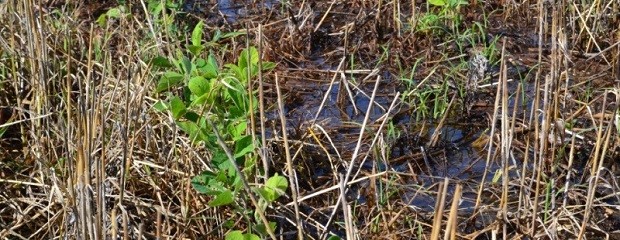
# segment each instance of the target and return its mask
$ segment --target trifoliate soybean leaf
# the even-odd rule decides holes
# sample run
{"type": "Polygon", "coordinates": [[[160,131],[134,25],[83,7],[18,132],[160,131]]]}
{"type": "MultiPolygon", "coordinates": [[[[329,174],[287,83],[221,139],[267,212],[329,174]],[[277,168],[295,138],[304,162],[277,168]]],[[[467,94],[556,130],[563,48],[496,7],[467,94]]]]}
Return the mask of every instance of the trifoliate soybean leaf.
{"type": "Polygon", "coordinates": [[[183,101],[179,98],[175,96],[170,101],[170,107],[173,117],[175,120],[178,119],[184,115],[187,111],[186,107],[183,101]]]}
{"type": "Polygon", "coordinates": [[[226,190],[215,196],[215,198],[209,202],[208,201],[208,205],[213,207],[224,206],[229,204],[233,202],[234,200],[232,191],[228,190],[226,190]]]}
{"type": "Polygon", "coordinates": [[[193,47],[194,46],[202,46],[201,41],[202,41],[203,33],[203,28],[204,24],[203,21],[199,21],[198,23],[193,30],[191,39],[193,47]]]}
{"type": "MultiPolygon", "coordinates": [[[[215,180],[219,182],[228,184],[229,180],[227,175],[225,171],[219,171],[215,179],[215,180]]],[[[221,189],[222,191],[226,189],[221,189]]]]}
{"type": "Polygon", "coordinates": [[[176,86],[183,81],[184,76],[183,75],[176,72],[167,72],[162,75],[162,76],[159,81],[156,90],[157,92],[161,92],[169,89],[176,86]]]}
{"type": "Polygon", "coordinates": [[[210,92],[210,87],[209,82],[208,80],[201,76],[195,76],[197,77],[193,77],[189,80],[188,87],[194,96],[201,96],[206,93],[210,92]]]}

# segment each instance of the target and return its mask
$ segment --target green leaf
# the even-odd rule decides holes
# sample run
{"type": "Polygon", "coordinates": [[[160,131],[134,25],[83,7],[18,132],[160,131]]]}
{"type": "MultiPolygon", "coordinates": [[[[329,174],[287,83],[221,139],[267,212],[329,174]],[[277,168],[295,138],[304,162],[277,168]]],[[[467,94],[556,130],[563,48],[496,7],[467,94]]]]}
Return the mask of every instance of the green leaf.
{"type": "Polygon", "coordinates": [[[241,68],[246,68],[248,65],[248,57],[249,59],[250,66],[255,65],[258,63],[259,59],[258,50],[254,47],[250,47],[249,49],[245,49],[241,52],[237,65],[241,68]]]}
{"type": "Polygon", "coordinates": [[[183,81],[184,77],[183,75],[176,72],[167,72],[163,74],[163,75],[160,79],[157,86],[156,90],[157,92],[161,92],[169,89],[176,86],[183,81]]]}
{"type": "Polygon", "coordinates": [[[262,70],[264,71],[268,71],[275,68],[276,64],[273,62],[266,61],[262,63],[262,70]]]}
{"type": "Polygon", "coordinates": [[[247,122],[245,119],[241,119],[241,120],[234,122],[233,122],[228,125],[228,129],[229,133],[233,136],[234,140],[240,139],[241,138],[245,136],[245,132],[247,128],[247,122]]]}
{"type": "Polygon", "coordinates": [[[212,180],[216,178],[215,174],[212,173],[207,171],[205,171],[200,174],[193,177],[191,181],[192,187],[198,192],[204,194],[212,194],[213,188],[214,187],[212,183],[210,183],[212,180]]]}
{"type": "Polygon", "coordinates": [[[210,53],[208,57],[206,67],[205,65],[204,73],[206,78],[213,78],[217,77],[218,73],[218,64],[216,59],[212,52],[210,53]]]}
{"type": "Polygon", "coordinates": [[[220,170],[217,174],[207,171],[205,171],[200,174],[192,178],[191,184],[197,192],[205,194],[212,196],[216,196],[220,194],[225,191],[229,191],[228,183],[228,179],[226,173],[220,170]]]}
{"type": "Polygon", "coordinates": [[[212,207],[224,206],[229,204],[233,202],[234,200],[232,191],[228,190],[226,190],[215,196],[216,197],[207,204],[212,207]]]}
{"type": "MultiPolygon", "coordinates": [[[[266,230],[265,225],[261,223],[255,226],[256,231],[264,236],[267,236],[268,234],[268,232],[266,230]]],[[[276,230],[276,226],[277,226],[275,222],[271,222],[270,220],[269,224],[269,228],[273,231],[272,232],[276,230]]]]}
{"type": "Polygon", "coordinates": [[[151,60],[151,64],[154,66],[165,68],[173,67],[172,63],[166,58],[162,56],[157,56],[151,60]]]}
{"type": "Polygon", "coordinates": [[[154,109],[160,112],[162,112],[166,110],[167,108],[167,104],[160,100],[156,102],[153,106],[154,109]]]}
{"type": "Polygon", "coordinates": [[[226,234],[225,239],[226,240],[245,240],[244,237],[243,232],[238,230],[237,231],[233,231],[226,234]]]}
{"type": "Polygon", "coordinates": [[[285,192],[288,187],[288,182],[286,178],[282,176],[277,175],[270,177],[264,187],[257,189],[260,195],[269,203],[271,203],[277,199],[285,194],[285,192]]]}
{"type": "Polygon", "coordinates": [[[162,12],[164,5],[159,1],[149,1],[148,3],[148,7],[147,7],[149,11],[153,16],[154,18],[158,18],[159,14],[162,12]]]}
{"type": "Polygon", "coordinates": [[[226,234],[225,239],[226,240],[260,240],[260,237],[256,235],[251,233],[246,233],[245,235],[242,231],[236,230],[238,231],[233,231],[226,234]]]}
{"type": "Polygon", "coordinates": [[[207,135],[198,126],[195,122],[185,121],[176,121],[177,125],[186,133],[189,134],[192,143],[195,143],[199,141],[207,141],[208,139],[207,135]]]}
{"type": "Polygon", "coordinates": [[[178,119],[184,115],[187,111],[185,104],[180,98],[175,96],[175,97],[172,98],[170,102],[170,108],[173,116],[175,120],[178,119]]]}
{"type": "Polygon", "coordinates": [[[199,74],[208,79],[212,79],[217,77],[218,73],[218,69],[217,63],[214,56],[210,54],[208,59],[206,60],[205,60],[201,58],[196,60],[196,66],[199,71],[198,75],[199,74]]]}
{"type": "Polygon", "coordinates": [[[218,170],[227,175],[219,176],[221,177],[221,181],[229,183],[226,176],[231,177],[235,177],[236,175],[236,171],[234,166],[230,161],[225,152],[218,146],[218,148],[214,150],[213,156],[211,161],[212,161],[218,170]]]}
{"type": "Polygon", "coordinates": [[[121,15],[123,9],[121,9],[122,7],[122,5],[120,9],[119,7],[109,9],[106,13],[107,16],[111,18],[119,18],[121,15]]]}
{"type": "Polygon", "coordinates": [[[199,21],[198,23],[193,30],[191,38],[192,44],[194,46],[202,46],[201,41],[202,41],[203,33],[203,28],[204,24],[203,21],[199,21]]]}
{"type": "Polygon", "coordinates": [[[211,41],[209,42],[214,43],[220,40],[222,36],[221,31],[218,29],[217,28],[213,36],[211,41]]]}
{"type": "Polygon", "coordinates": [[[226,154],[223,150],[219,150],[219,149],[213,153],[213,157],[212,157],[211,161],[217,165],[221,164],[229,160],[226,154]]]}
{"type": "Polygon", "coordinates": [[[260,187],[262,188],[255,189],[264,200],[265,201],[270,203],[274,201],[270,199],[275,199],[275,197],[272,191],[266,190],[268,189],[264,187],[260,187]]]}
{"type": "Polygon", "coordinates": [[[189,80],[188,87],[194,96],[201,96],[210,91],[210,87],[209,82],[208,80],[201,76],[195,76],[197,77],[193,77],[189,80]]]}
{"type": "Polygon", "coordinates": [[[454,8],[455,8],[462,5],[467,5],[470,3],[466,0],[448,0],[449,5],[454,8]]]}
{"type": "Polygon", "coordinates": [[[103,28],[104,28],[107,22],[107,14],[103,13],[105,14],[102,14],[98,17],[96,21],[99,26],[103,28]]]}
{"type": "Polygon", "coordinates": [[[247,136],[244,136],[240,138],[235,140],[235,153],[234,157],[237,158],[244,156],[249,153],[254,151],[254,146],[251,134],[247,136]]]}
{"type": "Polygon", "coordinates": [[[189,111],[189,110],[182,116],[186,119],[192,122],[196,123],[200,120],[200,116],[195,112],[193,111],[189,111]]]}
{"type": "Polygon", "coordinates": [[[236,31],[234,32],[229,32],[221,35],[221,39],[236,37],[237,36],[246,34],[246,32],[244,31],[236,31]]]}
{"type": "Polygon", "coordinates": [[[98,17],[96,21],[99,26],[103,28],[106,25],[108,17],[109,18],[114,18],[118,19],[121,15],[124,9],[122,7],[113,8],[109,9],[106,13],[102,14],[98,17]]]}
{"type": "Polygon", "coordinates": [[[260,240],[262,239],[258,236],[254,234],[248,233],[246,234],[244,234],[244,236],[245,240],[260,240]]]}
{"type": "Polygon", "coordinates": [[[242,89],[243,91],[243,86],[232,86],[235,85],[241,85],[236,82],[230,82],[229,85],[234,88],[228,88],[226,92],[227,92],[230,99],[234,101],[234,106],[229,106],[229,112],[230,112],[232,116],[239,117],[245,116],[246,113],[245,104],[248,100],[245,92],[241,91],[242,89]],[[241,112],[236,112],[234,108],[239,108],[237,109],[241,112]],[[239,89],[241,90],[236,90],[239,89]]]}
{"type": "Polygon", "coordinates": [[[196,56],[200,54],[201,51],[205,48],[204,46],[188,45],[186,47],[192,54],[192,55],[196,56]]]}
{"type": "Polygon", "coordinates": [[[211,94],[210,93],[206,93],[202,95],[197,97],[192,101],[191,105],[194,106],[200,106],[204,104],[205,102],[209,101],[210,104],[212,102],[208,100],[212,99],[211,98],[211,94]]]}
{"type": "Polygon", "coordinates": [[[194,65],[189,58],[185,57],[183,57],[180,62],[181,65],[183,70],[186,74],[191,74],[195,66],[194,65]]]}
{"type": "Polygon", "coordinates": [[[445,6],[447,4],[446,0],[428,0],[428,3],[434,6],[445,6]]]}
{"type": "Polygon", "coordinates": [[[232,75],[233,78],[237,78],[242,80],[245,79],[245,69],[233,64],[225,64],[225,66],[229,71],[232,75]]]}
{"type": "Polygon", "coordinates": [[[265,185],[265,186],[273,189],[277,191],[279,196],[283,195],[283,194],[286,190],[288,187],[288,182],[286,178],[282,176],[280,176],[276,174],[268,179],[265,185]]]}
{"type": "Polygon", "coordinates": [[[335,235],[333,235],[329,237],[328,240],[341,240],[341,238],[335,235]]]}

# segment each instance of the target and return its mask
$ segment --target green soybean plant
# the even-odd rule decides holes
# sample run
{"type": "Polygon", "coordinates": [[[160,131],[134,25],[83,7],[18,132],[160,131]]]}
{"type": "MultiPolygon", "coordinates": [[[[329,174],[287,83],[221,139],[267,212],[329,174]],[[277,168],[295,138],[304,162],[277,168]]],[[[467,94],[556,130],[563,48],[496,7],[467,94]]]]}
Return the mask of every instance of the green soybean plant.
{"type": "MultiPolygon", "coordinates": [[[[162,69],[160,78],[156,88],[157,93],[163,94],[167,98],[155,104],[154,109],[170,113],[178,127],[187,134],[193,143],[203,143],[210,151],[212,169],[201,173],[192,179],[191,184],[196,191],[211,197],[208,205],[212,207],[230,206],[245,219],[252,219],[251,213],[254,213],[253,221],[247,222],[249,232],[231,231],[226,235],[226,239],[260,239],[259,235],[264,236],[275,229],[275,223],[271,222],[266,226],[259,221],[257,211],[264,212],[272,203],[285,194],[288,185],[287,178],[277,175],[269,177],[264,185],[253,189],[253,194],[260,196],[256,209],[248,210],[241,206],[253,206],[247,203],[248,197],[243,191],[242,175],[238,173],[222,146],[218,144],[218,136],[232,151],[233,159],[246,175],[254,172],[257,160],[256,148],[252,134],[248,132],[248,119],[256,110],[256,104],[251,107],[250,101],[257,102],[255,94],[246,90],[249,79],[258,75],[259,54],[255,47],[249,47],[241,52],[236,63],[219,64],[211,48],[218,45],[213,42],[228,36],[235,36],[239,34],[215,34],[215,40],[203,44],[203,23],[199,22],[194,28],[191,38],[191,44],[186,46],[187,54],[178,54],[176,60],[158,56],[152,60],[152,64],[162,69]]],[[[267,71],[274,68],[275,64],[271,62],[262,62],[263,69],[267,71]]]]}

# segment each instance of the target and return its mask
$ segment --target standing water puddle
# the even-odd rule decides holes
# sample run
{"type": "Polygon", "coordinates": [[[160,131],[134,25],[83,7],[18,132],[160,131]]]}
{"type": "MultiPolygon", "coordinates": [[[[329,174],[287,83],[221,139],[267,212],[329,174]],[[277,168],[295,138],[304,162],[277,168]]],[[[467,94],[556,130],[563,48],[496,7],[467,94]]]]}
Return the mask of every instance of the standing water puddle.
{"type": "MultiPolygon", "coordinates": [[[[440,125],[441,115],[431,120],[416,120],[416,112],[420,106],[403,99],[397,99],[397,106],[389,115],[389,122],[380,130],[381,121],[398,92],[408,92],[398,78],[399,74],[391,63],[373,65],[381,55],[376,49],[382,47],[390,48],[413,43],[384,43],[378,47],[365,46],[386,40],[377,26],[364,28],[365,21],[354,21],[353,16],[374,19],[374,13],[356,15],[348,13],[342,6],[329,17],[321,19],[323,12],[316,10],[318,5],[310,4],[310,10],[289,9],[275,21],[286,26],[272,31],[265,29],[266,55],[279,64],[277,71],[285,105],[283,111],[286,118],[286,132],[292,143],[291,152],[295,157],[301,193],[308,194],[335,184],[339,174],[346,173],[354,151],[359,148],[355,163],[365,173],[392,172],[399,176],[399,198],[413,208],[432,213],[438,197],[430,190],[446,179],[450,179],[447,198],[451,198],[457,183],[464,187],[459,211],[472,213],[481,183],[498,182],[500,166],[496,143],[500,122],[498,118],[494,134],[490,136],[490,122],[493,116],[496,85],[477,88],[479,95],[473,98],[484,103],[473,103],[473,109],[470,113],[462,106],[466,101],[459,94],[454,82],[466,81],[467,69],[455,67],[468,60],[464,50],[444,46],[444,57],[424,56],[413,51],[424,52],[426,47],[399,48],[412,51],[398,55],[397,50],[388,53],[402,58],[409,57],[409,63],[424,65],[442,65],[434,69],[422,69],[411,76],[411,87],[422,83],[437,88],[447,81],[453,81],[448,93],[441,97],[448,98],[457,95],[444,123],[440,125]],[[351,35],[348,45],[357,45],[346,50],[348,64],[350,54],[355,56],[356,73],[336,71],[337,62],[343,57],[343,36],[351,35]],[[373,104],[361,146],[356,144],[369,104],[373,104]],[[378,75],[380,82],[374,103],[369,102],[378,75]],[[322,26],[315,28],[295,28],[290,25],[307,23],[315,27],[320,19],[322,26]],[[343,29],[350,23],[363,30],[344,33],[343,29]],[[312,12],[303,16],[289,16],[297,12],[312,12]],[[375,135],[380,135],[379,142],[372,145],[375,135]],[[434,73],[436,69],[451,69],[445,72],[434,73]],[[371,41],[363,42],[365,35],[370,35],[371,41]],[[489,144],[493,149],[489,154],[489,144]],[[349,53],[352,49],[359,52],[349,53]],[[452,78],[443,76],[452,74],[452,78]]],[[[532,69],[548,67],[532,60],[537,54],[537,45],[532,34],[527,32],[520,40],[518,35],[507,36],[504,30],[489,30],[489,35],[518,43],[506,47],[515,55],[507,55],[508,79],[508,118],[531,122],[535,118],[542,119],[542,114],[530,115],[533,110],[535,89],[532,69]]],[[[283,164],[285,160],[276,100],[275,78],[271,74],[265,82],[265,91],[268,107],[266,114],[268,124],[267,137],[273,140],[270,145],[274,164],[283,164]]],[[[264,1],[250,8],[250,1],[220,1],[216,5],[201,9],[213,9],[218,15],[208,14],[210,20],[221,18],[227,22],[236,22],[262,10],[280,8],[278,1],[264,1]]],[[[363,192],[372,183],[368,180],[351,187],[349,197],[360,202],[369,202],[372,194],[363,192]]],[[[510,177],[523,167],[520,159],[535,153],[524,145],[517,148],[522,152],[512,153],[510,177]]],[[[499,64],[496,60],[488,69],[484,83],[498,84],[499,64]]],[[[514,134],[513,138],[528,136],[535,138],[529,129],[514,134]]],[[[371,187],[378,190],[384,182],[371,187]]],[[[429,98],[425,107],[432,109],[429,98]]],[[[285,169],[282,165],[272,169],[285,169]]],[[[496,51],[502,47],[495,44],[496,51]]],[[[517,121],[515,129],[521,127],[517,121]]],[[[497,200],[496,195],[488,198],[497,200]]],[[[532,166],[524,166],[530,171],[532,166]]],[[[549,51],[547,46],[542,51],[549,51]]]]}
{"type": "MultiPolygon", "coordinates": [[[[415,174],[414,185],[427,187],[448,178],[457,181],[481,182],[484,171],[488,171],[487,181],[491,180],[499,165],[493,161],[487,167],[486,158],[487,151],[484,145],[474,147],[472,145],[481,135],[488,134],[488,114],[493,108],[492,93],[487,101],[491,103],[473,117],[465,117],[460,104],[453,106],[449,117],[443,126],[437,130],[439,120],[427,121],[414,121],[409,111],[399,112],[407,108],[407,103],[399,102],[400,107],[390,114],[391,118],[398,112],[400,119],[391,123],[401,134],[387,143],[389,152],[387,160],[373,159],[379,156],[369,156],[361,168],[370,171],[374,168],[379,171],[388,170],[415,174]],[[434,131],[441,131],[435,146],[427,147],[434,131]]],[[[344,89],[339,75],[330,88],[330,81],[334,76],[335,66],[329,64],[321,51],[335,48],[329,44],[341,44],[324,39],[329,35],[328,30],[321,28],[318,33],[325,35],[320,41],[311,43],[313,55],[309,62],[298,64],[304,68],[287,69],[288,74],[280,75],[285,101],[284,109],[287,122],[287,133],[290,139],[301,141],[309,141],[311,145],[317,143],[308,140],[306,133],[317,113],[326,92],[329,91],[325,104],[316,118],[316,124],[325,130],[328,136],[334,145],[329,147],[329,142],[323,141],[330,155],[339,155],[344,162],[350,162],[350,157],[356,146],[357,138],[369,104],[376,77],[372,76],[363,83],[358,82],[365,78],[367,74],[346,75],[349,87],[344,89]]],[[[254,6],[248,1],[218,0],[216,6],[207,6],[203,1],[186,1],[186,9],[196,12],[206,12],[210,20],[224,17],[226,22],[234,22],[261,8],[270,9],[280,6],[278,1],[262,1],[254,6]],[[213,16],[213,11],[220,13],[213,16]]],[[[379,119],[384,116],[397,91],[402,90],[400,83],[393,79],[388,71],[383,71],[379,91],[369,117],[369,128],[360,150],[366,154],[372,154],[368,146],[374,135],[378,133],[379,119]]],[[[325,151],[315,146],[306,148],[299,161],[304,162],[308,167],[310,179],[328,178],[332,173],[333,163],[325,163],[325,151]]],[[[435,196],[425,196],[412,193],[404,196],[404,200],[413,206],[423,208],[432,207],[435,196]]],[[[272,125],[266,136],[272,138],[280,135],[278,111],[273,108],[267,113],[267,119],[272,125]]],[[[509,78],[515,79],[508,85],[512,92],[516,91],[520,73],[513,72],[509,78]]],[[[525,84],[526,99],[533,98],[533,85],[525,84]]],[[[275,104],[275,88],[273,84],[268,86],[271,97],[269,101],[275,104]]],[[[531,101],[526,100],[525,108],[517,112],[529,112],[531,101]]],[[[274,146],[276,155],[283,156],[281,146],[274,146]]],[[[486,92],[494,92],[496,87],[490,86],[486,92]]],[[[309,185],[315,186],[321,183],[311,181],[309,185]]],[[[338,171],[345,171],[344,166],[339,166],[338,171]]],[[[515,100],[511,100],[510,112],[515,100]]],[[[385,127],[381,133],[387,135],[385,127]]],[[[497,82],[497,74],[492,79],[497,82]]],[[[423,79],[414,79],[415,83],[423,79]]]]}

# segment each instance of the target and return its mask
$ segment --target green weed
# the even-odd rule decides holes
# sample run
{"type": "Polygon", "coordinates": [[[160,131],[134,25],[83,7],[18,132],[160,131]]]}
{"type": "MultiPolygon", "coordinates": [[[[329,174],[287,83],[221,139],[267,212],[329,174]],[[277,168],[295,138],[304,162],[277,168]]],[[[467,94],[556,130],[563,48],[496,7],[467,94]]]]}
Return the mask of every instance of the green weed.
{"type": "MultiPolygon", "coordinates": [[[[211,163],[214,169],[203,172],[192,179],[192,185],[195,190],[212,197],[208,205],[213,207],[232,206],[242,215],[250,214],[242,206],[246,206],[247,196],[240,193],[243,189],[242,177],[223,148],[218,143],[218,135],[231,146],[236,164],[243,167],[243,173],[253,172],[256,160],[254,140],[248,130],[248,119],[256,110],[256,104],[251,107],[250,101],[258,102],[255,95],[245,90],[249,79],[258,75],[259,54],[255,47],[251,47],[242,51],[236,63],[220,65],[209,47],[222,38],[222,34],[216,34],[213,41],[206,45],[202,43],[203,26],[201,21],[195,27],[191,37],[191,44],[186,46],[189,56],[181,54],[175,59],[168,59],[164,57],[157,57],[152,61],[153,65],[165,69],[156,87],[156,92],[168,94],[168,100],[159,102],[154,106],[157,110],[169,112],[181,130],[188,134],[193,143],[203,143],[212,153],[211,163]]],[[[256,211],[264,211],[267,207],[284,194],[288,186],[287,178],[276,175],[269,178],[263,186],[252,189],[261,197],[256,211]]],[[[225,239],[258,239],[257,235],[234,230],[227,235],[225,239]]],[[[256,223],[255,231],[266,237],[265,226],[256,223]]],[[[276,66],[271,62],[262,62],[263,69],[270,70],[276,66]]],[[[270,223],[271,232],[275,227],[275,223],[270,223]]],[[[258,216],[254,216],[258,223],[258,216]]]]}

